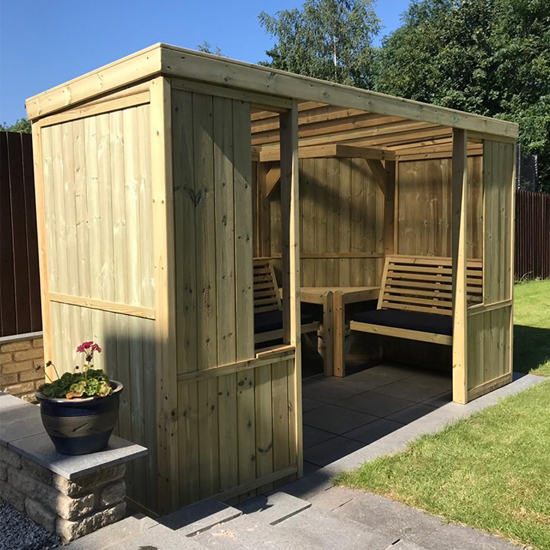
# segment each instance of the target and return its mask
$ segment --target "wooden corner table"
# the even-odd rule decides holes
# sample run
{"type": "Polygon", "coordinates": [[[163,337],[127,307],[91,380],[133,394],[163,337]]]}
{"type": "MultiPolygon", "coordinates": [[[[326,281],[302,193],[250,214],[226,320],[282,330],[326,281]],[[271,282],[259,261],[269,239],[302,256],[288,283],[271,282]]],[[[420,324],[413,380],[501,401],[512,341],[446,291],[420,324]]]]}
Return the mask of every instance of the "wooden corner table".
{"type": "Polygon", "coordinates": [[[345,358],[346,354],[345,343],[346,336],[345,307],[348,304],[378,299],[380,286],[356,287],[333,287],[301,287],[301,301],[305,303],[320,304],[323,308],[323,324],[322,341],[318,345],[324,359],[324,376],[336,376],[341,377],[345,376],[345,358]]]}

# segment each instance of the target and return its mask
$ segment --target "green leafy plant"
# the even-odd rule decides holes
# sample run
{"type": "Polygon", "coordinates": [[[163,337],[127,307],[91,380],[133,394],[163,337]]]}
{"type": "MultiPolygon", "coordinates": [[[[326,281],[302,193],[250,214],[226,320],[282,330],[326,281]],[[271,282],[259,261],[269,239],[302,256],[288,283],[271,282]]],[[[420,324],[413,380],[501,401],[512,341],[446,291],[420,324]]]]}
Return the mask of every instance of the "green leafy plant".
{"type": "Polygon", "coordinates": [[[50,360],[46,365],[47,367],[52,366],[57,376],[57,380],[53,380],[46,374],[50,382],[46,383],[39,387],[38,391],[48,398],[62,398],[71,399],[76,398],[105,397],[111,394],[112,390],[109,378],[103,370],[99,369],[93,369],[93,359],[94,353],[101,353],[101,347],[96,343],[92,341],[86,341],[79,345],[76,351],[85,355],[85,360],[82,369],[77,365],[72,373],[65,373],[60,376],[54,364],[50,360]]]}

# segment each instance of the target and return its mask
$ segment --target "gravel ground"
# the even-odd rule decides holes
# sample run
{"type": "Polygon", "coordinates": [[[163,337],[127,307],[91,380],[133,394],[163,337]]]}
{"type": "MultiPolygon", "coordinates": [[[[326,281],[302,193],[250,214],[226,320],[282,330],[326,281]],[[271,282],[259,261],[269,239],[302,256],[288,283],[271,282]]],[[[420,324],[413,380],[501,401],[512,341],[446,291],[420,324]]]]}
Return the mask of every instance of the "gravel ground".
{"type": "Polygon", "coordinates": [[[0,550],[46,550],[55,548],[60,545],[60,539],[54,534],[49,532],[9,505],[4,503],[0,502],[0,550]]]}

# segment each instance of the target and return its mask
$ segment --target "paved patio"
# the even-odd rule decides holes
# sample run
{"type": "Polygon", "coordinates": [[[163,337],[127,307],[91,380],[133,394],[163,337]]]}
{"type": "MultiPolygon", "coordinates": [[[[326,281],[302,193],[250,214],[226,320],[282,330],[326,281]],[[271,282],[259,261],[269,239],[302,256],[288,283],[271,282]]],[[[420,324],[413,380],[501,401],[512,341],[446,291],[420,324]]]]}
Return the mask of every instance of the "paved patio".
{"type": "Polygon", "coordinates": [[[450,374],[437,371],[423,370],[392,364],[386,364],[368,368],[344,378],[311,378],[303,381],[303,424],[305,469],[309,472],[329,464],[376,441],[447,404],[452,401],[452,380],[450,374]]]}

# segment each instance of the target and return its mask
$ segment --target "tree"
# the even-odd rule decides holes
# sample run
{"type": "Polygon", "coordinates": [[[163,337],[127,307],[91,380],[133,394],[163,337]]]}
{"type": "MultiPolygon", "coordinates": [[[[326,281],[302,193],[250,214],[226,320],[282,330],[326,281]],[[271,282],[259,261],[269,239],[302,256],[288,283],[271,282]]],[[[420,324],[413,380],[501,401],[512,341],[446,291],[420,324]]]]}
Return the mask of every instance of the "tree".
{"type": "Polygon", "coordinates": [[[17,120],[13,125],[9,126],[5,123],[0,125],[0,131],[5,131],[23,133],[31,133],[31,122],[24,118],[20,118],[22,119],[17,120]]]}
{"type": "Polygon", "coordinates": [[[541,166],[541,182],[550,192],[550,17],[545,0],[414,0],[403,18],[403,25],[384,40],[375,63],[375,88],[382,92],[513,121],[520,123],[520,139],[524,152],[539,155],[541,166]]]}
{"type": "Polygon", "coordinates": [[[213,51],[211,44],[205,40],[204,39],[203,43],[197,46],[197,50],[201,52],[210,54],[224,57],[221,50],[217,45],[213,51]]]}
{"type": "Polygon", "coordinates": [[[380,22],[372,8],[373,0],[306,0],[301,10],[295,9],[277,12],[275,16],[271,16],[264,12],[259,15],[260,22],[267,32],[276,39],[276,44],[266,53],[272,60],[261,64],[295,73],[363,88],[367,88],[371,85],[372,68],[375,50],[372,44],[373,37],[380,31],[380,22]]]}

